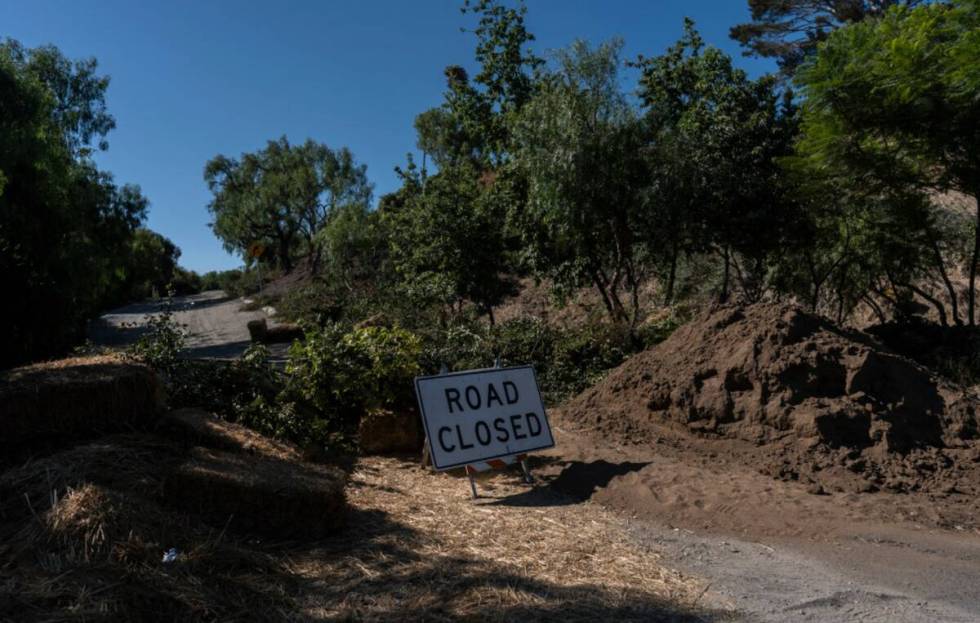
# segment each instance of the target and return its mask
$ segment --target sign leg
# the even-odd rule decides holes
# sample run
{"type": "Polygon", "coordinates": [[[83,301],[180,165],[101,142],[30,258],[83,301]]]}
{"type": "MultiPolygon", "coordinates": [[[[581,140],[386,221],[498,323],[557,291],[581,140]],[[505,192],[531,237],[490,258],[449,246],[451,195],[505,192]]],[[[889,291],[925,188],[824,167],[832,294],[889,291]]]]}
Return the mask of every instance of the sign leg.
{"type": "Polygon", "coordinates": [[[533,484],[534,480],[530,472],[530,470],[526,460],[522,459],[520,463],[524,481],[527,484],[533,484]]]}
{"type": "Polygon", "coordinates": [[[471,489],[472,497],[473,499],[477,499],[479,497],[477,491],[475,480],[472,473],[467,469],[467,473],[471,489]]]}

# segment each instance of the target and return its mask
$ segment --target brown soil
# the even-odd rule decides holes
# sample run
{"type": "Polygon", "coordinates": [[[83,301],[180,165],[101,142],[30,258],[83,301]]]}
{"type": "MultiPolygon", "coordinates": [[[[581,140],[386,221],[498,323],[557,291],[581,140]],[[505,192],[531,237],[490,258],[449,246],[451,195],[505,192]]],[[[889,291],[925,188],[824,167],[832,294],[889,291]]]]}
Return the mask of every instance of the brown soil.
{"type": "MultiPolygon", "coordinates": [[[[562,420],[568,427],[616,442],[674,448],[707,467],[723,464],[735,465],[786,481],[799,481],[812,493],[920,492],[941,497],[980,493],[980,447],[977,443],[977,403],[972,397],[918,365],[887,350],[863,333],[846,331],[790,305],[760,304],[743,308],[725,307],[711,310],[677,331],[669,340],[633,358],[562,408],[562,420]]],[[[719,474],[723,487],[736,486],[719,474]]]]}

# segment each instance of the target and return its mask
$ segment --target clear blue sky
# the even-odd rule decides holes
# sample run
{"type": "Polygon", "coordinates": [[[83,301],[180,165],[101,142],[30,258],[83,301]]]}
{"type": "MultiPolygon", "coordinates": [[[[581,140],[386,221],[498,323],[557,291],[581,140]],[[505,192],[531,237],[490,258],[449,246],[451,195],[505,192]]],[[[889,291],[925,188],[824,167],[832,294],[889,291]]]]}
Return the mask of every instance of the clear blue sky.
{"type": "MultiPolygon", "coordinates": [[[[53,43],[71,58],[96,56],[102,73],[112,76],[107,102],[118,126],[109,136],[110,150],[98,158],[102,167],[114,173],[118,182],[139,184],[151,202],[148,226],[172,239],[183,250],[181,264],[198,271],[239,266],[241,260],[226,253],[207,226],[209,193],[201,175],[206,161],[219,153],[233,156],[262,147],[266,140],[285,135],[298,142],[310,137],[334,147],[348,146],[367,167],[377,197],[398,187],[392,167],[404,163],[406,152],[415,151],[413,116],[440,103],[444,87],[443,68],[450,63],[473,67],[474,36],[459,29],[473,24],[471,16],[460,15],[458,0],[319,1],[89,0],[0,0],[0,35],[15,38],[29,46],[53,43]]],[[[754,76],[772,69],[772,63],[741,58],[739,47],[727,38],[728,26],[748,18],[747,0],[529,0],[527,21],[539,52],[562,47],[578,37],[596,43],[618,35],[626,40],[626,57],[657,55],[681,35],[683,16],[694,18],[707,42],[727,50],[754,76]]]]}

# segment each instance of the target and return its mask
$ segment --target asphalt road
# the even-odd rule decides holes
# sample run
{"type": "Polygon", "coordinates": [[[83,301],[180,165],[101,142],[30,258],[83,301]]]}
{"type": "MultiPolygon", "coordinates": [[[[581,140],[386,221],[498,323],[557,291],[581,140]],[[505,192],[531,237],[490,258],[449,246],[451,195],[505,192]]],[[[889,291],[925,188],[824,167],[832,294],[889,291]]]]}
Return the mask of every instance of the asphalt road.
{"type": "MultiPolygon", "coordinates": [[[[199,294],[172,298],[175,320],[187,330],[185,355],[191,358],[228,360],[240,357],[250,343],[247,322],[254,319],[269,318],[263,311],[242,311],[243,299],[228,297],[223,291],[207,291],[199,294]]],[[[130,305],[105,313],[90,329],[90,337],[97,345],[120,346],[132,343],[145,332],[148,318],[164,311],[164,303],[160,301],[149,301],[130,305]]],[[[289,344],[273,344],[269,346],[273,361],[282,359],[288,349],[289,344]]]]}

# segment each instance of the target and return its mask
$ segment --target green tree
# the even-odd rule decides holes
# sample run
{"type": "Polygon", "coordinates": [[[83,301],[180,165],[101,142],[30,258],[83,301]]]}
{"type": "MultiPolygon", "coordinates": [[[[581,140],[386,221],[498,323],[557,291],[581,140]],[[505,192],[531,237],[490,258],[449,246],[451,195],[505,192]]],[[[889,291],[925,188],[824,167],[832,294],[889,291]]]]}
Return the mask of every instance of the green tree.
{"type": "Polygon", "coordinates": [[[791,75],[805,59],[816,51],[818,44],[826,39],[833,30],[847,24],[857,22],[869,17],[880,17],[890,7],[896,5],[913,6],[921,3],[925,0],[748,0],[752,21],[734,26],[730,29],[730,36],[746,48],[745,54],[766,57],[775,57],[784,73],[791,75]]]}
{"type": "MultiPolygon", "coordinates": [[[[956,190],[976,199],[980,196],[980,157],[976,146],[980,140],[980,102],[976,99],[980,61],[980,3],[975,0],[959,0],[950,4],[928,4],[914,8],[894,7],[879,20],[860,22],[834,32],[821,47],[816,57],[799,71],[797,80],[804,94],[804,137],[799,146],[800,164],[812,174],[872,197],[916,198],[919,204],[928,206],[930,193],[956,190]]],[[[980,256],[980,228],[974,223],[968,271],[967,323],[976,325],[975,307],[977,267],[980,256]]],[[[928,245],[928,257],[933,257],[942,276],[946,275],[941,244],[935,239],[928,245]]],[[[947,279],[943,279],[954,306],[957,297],[947,279]]],[[[912,241],[919,233],[909,229],[903,239],[912,241]]],[[[953,308],[954,321],[959,322],[959,313],[953,308]]]]}
{"type": "Polygon", "coordinates": [[[126,275],[123,287],[123,297],[127,300],[138,300],[153,296],[163,296],[167,291],[168,287],[173,281],[178,268],[178,260],[181,253],[179,248],[171,241],[157,232],[141,227],[135,231],[130,243],[129,256],[125,267],[126,275]]]}
{"type": "Polygon", "coordinates": [[[316,244],[316,235],[336,209],[351,204],[369,205],[373,186],[367,181],[366,166],[357,164],[348,148],[333,149],[310,140],[294,146],[283,136],[257,152],[244,154],[237,160],[220,154],[206,164],[204,176],[214,197],[207,207],[214,218],[212,228],[227,250],[243,254],[252,242],[264,243],[270,250],[270,256],[283,270],[290,271],[300,257],[307,256],[314,270],[318,268],[319,250],[316,244]]]}
{"type": "Polygon", "coordinates": [[[458,312],[466,301],[474,303],[480,312],[489,315],[493,323],[493,309],[507,295],[513,293],[515,285],[505,269],[510,265],[503,227],[504,216],[488,182],[481,182],[470,164],[459,164],[442,170],[426,180],[424,188],[418,171],[411,166],[402,174],[407,178],[401,196],[387,200],[382,212],[386,227],[389,233],[393,266],[403,280],[402,286],[409,295],[421,304],[440,304],[458,312]]]}
{"type": "Polygon", "coordinates": [[[666,300],[672,299],[679,253],[717,253],[723,265],[719,299],[728,299],[733,272],[748,299],[761,297],[771,256],[784,249],[800,218],[778,161],[791,153],[797,126],[796,111],[789,94],[780,95],[771,76],[751,81],[744,71],[734,68],[731,57],[714,47],[706,47],[691,21],[686,19],[684,36],[663,55],[637,61],[642,71],[639,94],[646,110],[647,150],[651,165],[650,208],[642,214],[643,237],[652,257],[665,266],[666,300]]]}
{"type": "Polygon", "coordinates": [[[638,310],[639,265],[636,257],[635,220],[644,203],[642,188],[646,180],[637,119],[619,88],[621,40],[615,40],[593,49],[581,40],[555,55],[555,69],[543,77],[534,98],[524,107],[514,127],[517,166],[528,183],[528,201],[515,216],[532,268],[540,275],[549,277],[560,295],[587,284],[596,287],[612,319],[635,323],[638,310]],[[631,295],[631,307],[628,311],[619,294],[623,288],[631,295]]]}
{"type": "Polygon", "coordinates": [[[93,150],[106,148],[105,135],[115,124],[104,108],[108,78],[97,75],[95,60],[70,62],[51,46],[31,50],[9,40],[0,45],[0,281],[0,288],[9,295],[0,315],[7,336],[0,360],[0,366],[61,353],[82,336],[86,321],[111,300],[119,285],[133,232],[145,216],[147,202],[136,186],[117,187],[109,173],[98,170],[89,157],[93,150]]]}

